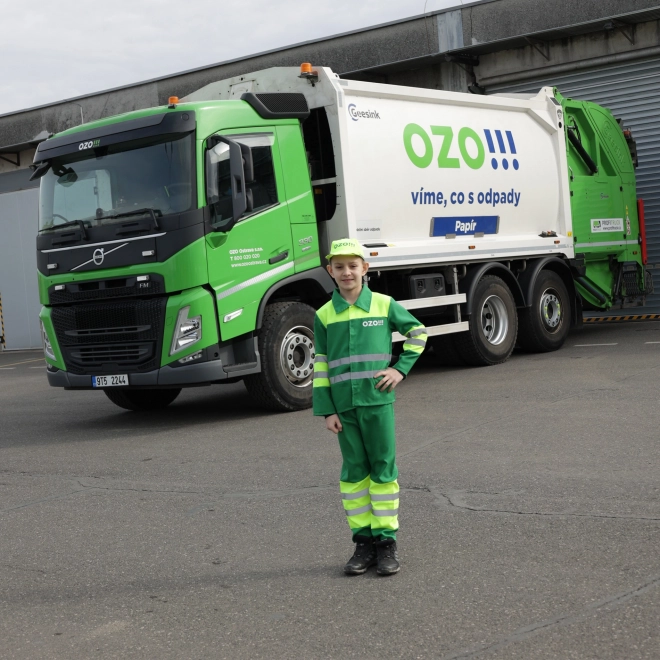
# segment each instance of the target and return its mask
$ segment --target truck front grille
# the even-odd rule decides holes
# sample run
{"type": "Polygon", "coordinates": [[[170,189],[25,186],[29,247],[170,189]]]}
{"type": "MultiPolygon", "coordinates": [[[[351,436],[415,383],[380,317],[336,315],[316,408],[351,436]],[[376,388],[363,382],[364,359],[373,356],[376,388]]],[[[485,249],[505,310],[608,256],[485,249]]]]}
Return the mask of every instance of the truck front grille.
{"type": "Polygon", "coordinates": [[[76,282],[66,284],[63,288],[58,290],[54,285],[49,291],[49,301],[51,305],[69,304],[79,302],[136,297],[137,296],[147,296],[162,295],[165,289],[162,276],[151,274],[149,282],[138,282],[135,276],[128,278],[116,278],[78,283],[76,282]]]}
{"type": "Polygon", "coordinates": [[[57,338],[68,370],[76,374],[102,375],[106,373],[150,371],[158,367],[162,341],[166,303],[166,298],[158,298],[126,300],[52,307],[52,318],[57,338]]]}
{"type": "Polygon", "coordinates": [[[89,346],[81,348],[68,350],[68,356],[71,363],[82,369],[93,369],[94,373],[110,364],[121,368],[134,366],[152,360],[154,351],[154,342],[139,344],[112,344],[101,346],[89,346]]]}

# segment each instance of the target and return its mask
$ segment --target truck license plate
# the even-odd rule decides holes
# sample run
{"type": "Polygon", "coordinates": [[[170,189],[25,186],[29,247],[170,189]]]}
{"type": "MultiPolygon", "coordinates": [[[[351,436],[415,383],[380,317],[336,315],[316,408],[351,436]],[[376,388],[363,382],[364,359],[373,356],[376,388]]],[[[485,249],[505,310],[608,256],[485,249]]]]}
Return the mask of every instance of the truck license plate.
{"type": "Polygon", "coordinates": [[[103,388],[117,386],[128,386],[129,384],[128,375],[125,374],[121,375],[97,376],[92,376],[92,385],[96,388],[103,388]]]}

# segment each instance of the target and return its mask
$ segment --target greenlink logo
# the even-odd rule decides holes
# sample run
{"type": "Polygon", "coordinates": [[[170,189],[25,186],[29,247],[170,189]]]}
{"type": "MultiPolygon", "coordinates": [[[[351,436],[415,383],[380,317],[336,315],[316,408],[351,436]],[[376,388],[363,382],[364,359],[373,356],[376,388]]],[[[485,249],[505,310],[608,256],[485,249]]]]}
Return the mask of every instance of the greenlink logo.
{"type": "MultiPolygon", "coordinates": [[[[486,157],[486,148],[480,135],[473,128],[463,127],[458,131],[457,140],[460,158],[449,156],[455,136],[453,127],[447,126],[430,126],[431,135],[439,137],[442,141],[434,140],[438,145],[437,155],[434,146],[434,141],[427,131],[420,125],[411,123],[404,128],[403,139],[406,152],[411,162],[420,169],[429,167],[436,157],[438,167],[445,169],[457,169],[461,167],[461,161],[471,169],[476,170],[482,168],[486,157]],[[414,147],[413,145],[414,136],[418,138],[414,147]]],[[[517,154],[512,131],[483,129],[491,159],[491,167],[496,170],[501,165],[504,170],[509,170],[509,157],[517,154]],[[508,150],[504,140],[505,136],[508,143],[508,150]]],[[[520,165],[517,158],[513,158],[511,165],[517,171],[520,165]]]]}

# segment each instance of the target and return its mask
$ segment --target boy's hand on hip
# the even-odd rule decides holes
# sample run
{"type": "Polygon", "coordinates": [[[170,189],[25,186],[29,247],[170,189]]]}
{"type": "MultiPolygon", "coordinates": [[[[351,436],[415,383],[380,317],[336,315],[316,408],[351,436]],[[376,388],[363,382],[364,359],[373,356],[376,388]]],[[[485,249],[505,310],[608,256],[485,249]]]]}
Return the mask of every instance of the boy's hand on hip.
{"type": "Polygon", "coordinates": [[[326,424],[327,429],[335,434],[337,434],[343,430],[341,422],[337,414],[333,414],[325,418],[326,424]]]}
{"type": "Polygon", "coordinates": [[[403,376],[399,371],[389,366],[387,369],[379,371],[375,374],[375,378],[382,377],[382,379],[376,384],[376,388],[383,392],[390,392],[403,380],[403,376]]]}

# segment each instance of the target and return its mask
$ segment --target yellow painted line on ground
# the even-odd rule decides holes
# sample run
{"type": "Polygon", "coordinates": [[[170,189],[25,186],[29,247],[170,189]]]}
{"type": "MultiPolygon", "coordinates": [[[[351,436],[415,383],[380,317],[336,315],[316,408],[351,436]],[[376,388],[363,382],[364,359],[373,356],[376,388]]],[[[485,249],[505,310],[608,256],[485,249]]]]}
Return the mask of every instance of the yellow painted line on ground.
{"type": "Polygon", "coordinates": [[[40,359],[35,359],[23,361],[22,362],[12,363],[5,365],[2,366],[2,368],[10,367],[22,364],[24,364],[37,361],[43,361],[46,359],[44,358],[38,358],[40,359]]]}

